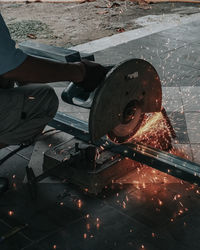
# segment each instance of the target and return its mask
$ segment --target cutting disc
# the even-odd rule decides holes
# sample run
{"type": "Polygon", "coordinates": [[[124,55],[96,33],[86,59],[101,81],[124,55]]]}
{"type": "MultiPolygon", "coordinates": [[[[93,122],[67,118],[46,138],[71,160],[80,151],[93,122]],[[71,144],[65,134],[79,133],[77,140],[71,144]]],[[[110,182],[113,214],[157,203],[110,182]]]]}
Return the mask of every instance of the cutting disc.
{"type": "Polygon", "coordinates": [[[132,59],[118,64],[109,72],[99,88],[96,92],[93,101],[90,113],[89,122],[89,131],[91,136],[91,140],[95,141],[107,134],[111,140],[118,143],[122,143],[130,140],[139,128],[144,117],[144,113],[160,111],[161,107],[162,98],[161,85],[159,77],[156,71],[152,65],[144,60],[138,59],[132,59]]]}

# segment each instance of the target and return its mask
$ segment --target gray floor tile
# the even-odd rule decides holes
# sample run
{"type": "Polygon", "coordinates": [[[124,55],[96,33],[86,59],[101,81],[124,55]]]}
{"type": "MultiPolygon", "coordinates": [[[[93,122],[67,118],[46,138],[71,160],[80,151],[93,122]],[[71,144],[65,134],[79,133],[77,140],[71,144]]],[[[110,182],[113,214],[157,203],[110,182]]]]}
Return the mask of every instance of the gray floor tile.
{"type": "Polygon", "coordinates": [[[32,200],[27,186],[24,185],[15,191],[9,190],[0,200],[0,218],[4,220],[8,225],[14,226],[19,224],[23,224],[27,223],[29,226],[24,230],[24,234],[29,238],[33,240],[37,240],[41,238],[45,237],[56,231],[60,228],[64,227],[83,216],[83,212],[77,206],[76,201],[73,200],[77,198],[77,196],[71,196],[66,190],[66,186],[60,183],[58,184],[37,184],[37,200],[32,200]],[[67,198],[64,203],[65,204],[60,204],[61,200],[60,196],[64,195],[63,194],[67,196],[67,198]],[[13,216],[9,216],[8,211],[12,211],[14,212],[13,216]]]}
{"type": "MultiPolygon", "coordinates": [[[[199,36],[199,29],[198,25],[194,26],[193,26],[194,24],[190,23],[192,24],[189,24],[178,26],[172,29],[168,29],[163,31],[158,34],[160,34],[167,37],[168,39],[178,41],[180,40],[181,41],[189,43],[190,42],[198,41],[200,37],[199,36]]],[[[196,24],[199,23],[197,20],[196,24]]]]}
{"type": "Polygon", "coordinates": [[[188,66],[190,66],[196,69],[200,69],[200,64],[199,60],[200,54],[200,50],[199,45],[192,44],[188,44],[188,45],[181,47],[168,53],[162,55],[161,58],[166,59],[164,60],[168,59],[169,63],[172,62],[170,63],[176,62],[176,63],[188,66]]]}
{"type": "Polygon", "coordinates": [[[194,162],[198,163],[199,165],[200,163],[200,144],[191,144],[191,149],[193,154],[194,162]]]}
{"type": "Polygon", "coordinates": [[[163,87],[162,90],[162,105],[166,110],[167,111],[179,112],[183,111],[183,109],[181,93],[180,89],[177,87],[163,87]]]}
{"type": "MultiPolygon", "coordinates": [[[[35,146],[31,145],[30,146],[23,149],[16,153],[17,155],[22,157],[23,158],[27,159],[27,160],[31,158],[32,153],[33,149],[33,147],[35,146]]],[[[13,150],[18,148],[20,146],[13,145],[15,146],[10,146],[9,145],[8,150],[13,151],[13,150]]]]}
{"type": "MultiPolygon", "coordinates": [[[[177,63],[175,68],[171,68],[163,71],[160,75],[160,77],[162,81],[162,85],[165,86],[173,87],[174,86],[199,86],[200,84],[200,71],[191,67],[184,65],[179,64],[177,63]]],[[[163,64],[165,63],[163,60],[163,64]]]]}
{"type": "Polygon", "coordinates": [[[200,93],[200,87],[181,87],[182,98],[183,102],[183,108],[184,112],[200,112],[200,97],[199,99],[200,93]]]}
{"type": "Polygon", "coordinates": [[[185,118],[184,113],[180,112],[168,112],[168,116],[171,122],[173,128],[176,134],[176,137],[175,142],[179,144],[188,144],[189,142],[189,140],[187,132],[187,127],[185,118]]]}
{"type": "Polygon", "coordinates": [[[14,181],[16,183],[22,183],[20,182],[24,179],[25,173],[25,168],[28,164],[28,160],[25,159],[20,156],[16,155],[13,156],[2,164],[0,168],[0,176],[8,177],[11,183],[14,181]],[[13,179],[13,176],[15,176],[15,179],[13,179]]]}
{"type": "Polygon", "coordinates": [[[200,141],[200,136],[199,131],[197,132],[196,130],[192,129],[188,129],[187,132],[188,130],[188,135],[190,143],[199,143],[200,141]]]}
{"type": "Polygon", "coordinates": [[[54,235],[43,240],[38,243],[41,246],[45,248],[48,246],[55,244],[61,249],[65,249],[66,248],[72,250],[78,249],[82,250],[105,249],[137,249],[144,245],[149,249],[159,249],[152,244],[152,242],[148,241],[151,236],[151,232],[147,230],[144,226],[133,220],[131,220],[127,217],[112,209],[111,207],[106,206],[95,214],[89,214],[89,218],[85,217],[84,219],[65,227],[64,229],[58,232],[54,235]]]}
{"type": "Polygon", "coordinates": [[[200,133],[200,113],[196,112],[192,112],[194,113],[185,113],[185,115],[187,127],[190,130],[194,130],[194,132],[198,133],[196,134],[200,133]]]}
{"type": "MultiPolygon", "coordinates": [[[[0,249],[3,250],[20,250],[27,245],[28,245],[32,242],[30,240],[23,236],[22,230],[20,233],[16,233],[16,234],[0,243],[0,249]]],[[[0,234],[1,236],[5,235],[11,231],[12,227],[10,227],[2,221],[0,221],[0,234]]],[[[19,226],[22,224],[17,224],[14,226],[19,226]]]]}

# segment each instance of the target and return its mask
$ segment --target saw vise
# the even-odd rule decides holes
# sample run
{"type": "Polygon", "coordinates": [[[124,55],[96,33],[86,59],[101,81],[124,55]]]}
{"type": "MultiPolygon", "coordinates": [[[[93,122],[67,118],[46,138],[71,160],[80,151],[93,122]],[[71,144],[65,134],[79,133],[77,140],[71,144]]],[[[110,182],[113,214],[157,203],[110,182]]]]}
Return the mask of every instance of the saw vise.
{"type": "MultiPolygon", "coordinates": [[[[28,182],[33,195],[35,192],[35,184],[49,175],[61,177],[69,182],[77,185],[88,192],[97,194],[106,186],[110,184],[113,180],[130,171],[135,169],[137,164],[145,164],[161,171],[193,183],[200,183],[200,166],[192,162],[173,155],[155,148],[134,141],[134,137],[144,120],[145,114],[156,112],[162,112],[166,119],[167,125],[170,129],[172,137],[176,137],[162,105],[162,94],[161,83],[158,74],[153,66],[145,60],[139,59],[131,59],[113,66],[107,66],[108,72],[101,84],[94,92],[89,93],[71,82],[61,96],[66,105],[76,105],[90,110],[88,123],[63,113],[58,112],[55,117],[49,124],[51,126],[74,136],[74,138],[59,145],[45,152],[43,167],[44,173],[40,176],[36,177],[31,169],[27,169],[28,182]]],[[[72,57],[73,51],[68,50],[49,46],[34,44],[29,42],[24,42],[20,46],[25,52],[34,56],[38,56],[63,61],[80,61],[82,56],[76,52],[72,57]]],[[[92,55],[81,55],[85,58],[94,59],[92,55]]]]}

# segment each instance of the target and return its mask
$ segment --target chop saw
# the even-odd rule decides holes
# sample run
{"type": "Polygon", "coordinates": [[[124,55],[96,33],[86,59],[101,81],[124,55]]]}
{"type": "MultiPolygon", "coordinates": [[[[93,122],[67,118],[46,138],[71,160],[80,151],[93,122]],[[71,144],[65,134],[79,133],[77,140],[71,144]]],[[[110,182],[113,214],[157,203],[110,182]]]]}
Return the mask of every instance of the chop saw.
{"type": "MultiPolygon", "coordinates": [[[[28,183],[33,197],[36,193],[36,183],[50,175],[56,175],[61,171],[61,175],[70,182],[78,185],[92,193],[98,193],[114,179],[134,169],[137,162],[142,163],[166,173],[190,182],[200,184],[200,165],[155,148],[134,142],[133,137],[140,127],[146,114],[161,111],[162,99],[161,83],[158,75],[155,69],[151,64],[144,60],[138,59],[131,59],[109,68],[108,66],[108,72],[101,84],[94,92],[90,93],[86,92],[81,88],[72,83],[64,91],[61,96],[64,102],[68,104],[79,106],[90,110],[88,122],[84,121],[63,113],[58,112],[49,125],[68,134],[70,134],[75,137],[68,141],[58,145],[44,154],[43,173],[36,177],[32,169],[27,167],[27,175],[28,183]]],[[[44,57],[62,61],[69,57],[71,61],[76,61],[80,60],[80,56],[77,51],[73,51],[44,45],[33,44],[29,41],[20,45],[21,49],[30,55],[44,57]]]]}
{"type": "Polygon", "coordinates": [[[159,77],[156,71],[152,65],[144,60],[138,59],[132,59],[121,63],[113,67],[108,66],[109,71],[101,85],[96,91],[88,95],[83,90],[72,83],[69,86],[62,94],[62,99],[66,102],[70,104],[76,105],[90,109],[89,124],[89,133],[91,137],[91,141],[95,142],[106,134],[110,140],[116,143],[124,143],[131,140],[131,139],[140,127],[145,113],[156,112],[161,111],[162,96],[161,85],[159,77]]]}

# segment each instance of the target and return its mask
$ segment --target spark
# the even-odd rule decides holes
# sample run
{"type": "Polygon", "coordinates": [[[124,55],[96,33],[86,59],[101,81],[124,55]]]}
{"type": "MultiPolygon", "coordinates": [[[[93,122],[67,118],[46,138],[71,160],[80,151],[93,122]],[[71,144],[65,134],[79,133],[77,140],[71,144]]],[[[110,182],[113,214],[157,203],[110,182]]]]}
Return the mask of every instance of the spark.
{"type": "Polygon", "coordinates": [[[123,200],[122,205],[124,209],[126,208],[126,204],[123,200]]]}
{"type": "Polygon", "coordinates": [[[87,234],[85,232],[83,235],[84,240],[85,239],[87,238],[87,234]]]}
{"type": "Polygon", "coordinates": [[[57,246],[55,245],[53,245],[53,249],[57,249],[57,246]]]}
{"type": "Polygon", "coordinates": [[[79,199],[77,202],[78,209],[79,208],[81,208],[83,204],[81,200],[79,199]]]}
{"type": "Polygon", "coordinates": [[[163,202],[159,199],[158,198],[158,203],[161,207],[163,204],[163,202]]]}
{"type": "Polygon", "coordinates": [[[15,215],[14,214],[14,211],[10,210],[9,212],[8,210],[8,215],[11,216],[15,215]]]}

